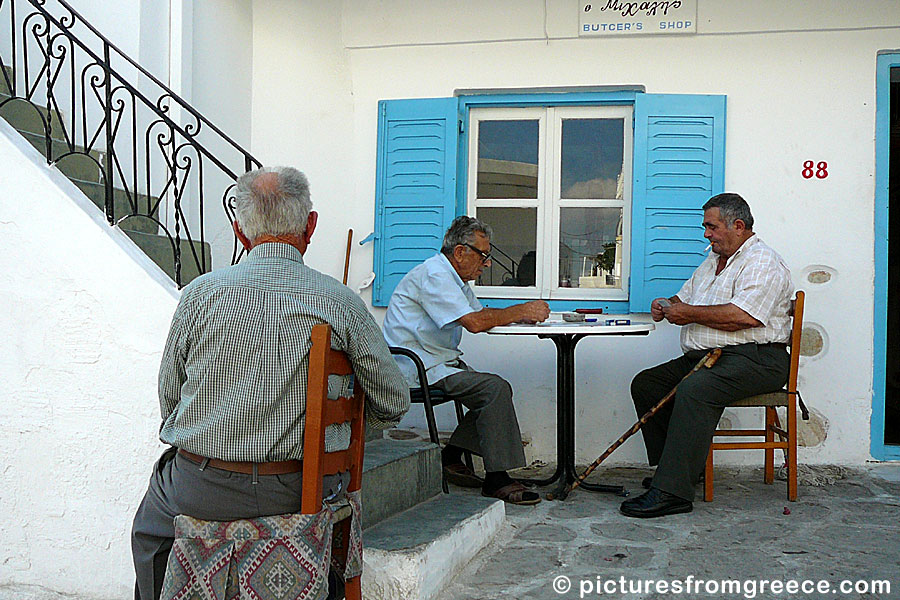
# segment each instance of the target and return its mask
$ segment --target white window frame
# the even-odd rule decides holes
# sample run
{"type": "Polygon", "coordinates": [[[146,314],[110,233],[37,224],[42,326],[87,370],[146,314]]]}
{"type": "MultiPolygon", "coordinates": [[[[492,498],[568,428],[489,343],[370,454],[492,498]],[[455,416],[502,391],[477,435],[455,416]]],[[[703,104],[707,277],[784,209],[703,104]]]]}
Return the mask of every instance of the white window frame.
{"type": "Polygon", "coordinates": [[[633,107],[629,105],[606,105],[602,106],[480,107],[469,110],[467,205],[468,214],[475,216],[478,208],[496,207],[537,208],[537,231],[536,248],[540,261],[536,264],[535,287],[487,286],[474,286],[478,296],[489,298],[541,298],[549,300],[603,300],[616,301],[627,300],[630,274],[633,136],[633,107]],[[621,288],[559,288],[559,237],[560,209],[568,207],[588,208],[601,207],[621,208],[623,216],[622,241],[622,271],[621,288]],[[561,199],[561,168],[562,120],[567,119],[623,119],[623,199],[561,199]],[[477,199],[479,120],[538,120],[538,187],[536,199],[477,199]]]}

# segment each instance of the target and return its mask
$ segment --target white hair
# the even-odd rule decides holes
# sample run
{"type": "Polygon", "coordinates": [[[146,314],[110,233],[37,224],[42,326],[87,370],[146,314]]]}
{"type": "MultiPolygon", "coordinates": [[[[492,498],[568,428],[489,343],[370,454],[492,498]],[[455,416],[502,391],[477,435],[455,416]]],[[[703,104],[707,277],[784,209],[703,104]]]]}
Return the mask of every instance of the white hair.
{"type": "Polygon", "coordinates": [[[241,175],[236,182],[235,193],[235,213],[238,224],[246,237],[252,241],[266,234],[275,236],[288,234],[301,235],[305,233],[309,214],[312,209],[308,180],[303,173],[291,167],[265,167],[241,175]],[[258,181],[265,174],[275,174],[276,183],[258,181]]]}

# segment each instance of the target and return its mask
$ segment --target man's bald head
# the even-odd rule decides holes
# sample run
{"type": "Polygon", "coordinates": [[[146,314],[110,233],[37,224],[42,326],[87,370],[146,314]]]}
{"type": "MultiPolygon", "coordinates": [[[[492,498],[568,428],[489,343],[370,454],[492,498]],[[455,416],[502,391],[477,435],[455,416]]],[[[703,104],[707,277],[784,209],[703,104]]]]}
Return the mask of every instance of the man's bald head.
{"type": "Polygon", "coordinates": [[[266,236],[283,236],[288,235],[301,236],[305,233],[310,212],[312,208],[307,178],[302,172],[290,167],[269,167],[251,171],[238,178],[235,189],[235,210],[237,223],[245,236],[251,241],[266,236]]]}

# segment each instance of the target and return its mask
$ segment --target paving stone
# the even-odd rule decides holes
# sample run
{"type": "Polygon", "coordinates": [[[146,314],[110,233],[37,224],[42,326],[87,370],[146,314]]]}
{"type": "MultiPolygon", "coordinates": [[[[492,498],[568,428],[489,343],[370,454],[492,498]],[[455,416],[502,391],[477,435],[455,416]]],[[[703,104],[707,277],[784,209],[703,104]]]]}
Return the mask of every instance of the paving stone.
{"type": "Polygon", "coordinates": [[[845,523],[865,525],[875,525],[895,527],[900,527],[900,502],[896,497],[890,501],[874,501],[857,504],[845,510],[846,514],[842,516],[845,523]]]}
{"type": "Polygon", "coordinates": [[[645,522],[630,522],[624,523],[620,522],[598,523],[591,523],[590,530],[597,535],[606,538],[620,539],[637,542],[654,542],[667,539],[672,536],[672,532],[664,528],[650,525],[645,522]]]}
{"type": "Polygon", "coordinates": [[[498,585],[507,586],[514,583],[518,585],[524,581],[529,581],[536,577],[545,577],[550,573],[558,573],[562,565],[559,556],[559,548],[552,546],[533,545],[525,548],[513,548],[502,550],[489,562],[483,565],[472,578],[472,582],[477,582],[479,587],[484,590],[484,586],[498,585]]]}
{"type": "Polygon", "coordinates": [[[571,529],[560,524],[537,524],[528,527],[519,532],[516,536],[517,540],[537,542],[568,542],[576,539],[576,533],[571,529]]]}
{"type": "Polygon", "coordinates": [[[655,554],[651,547],[603,545],[586,545],[581,547],[576,551],[574,561],[576,565],[590,566],[599,571],[610,569],[635,568],[642,567],[650,564],[655,554]]]}

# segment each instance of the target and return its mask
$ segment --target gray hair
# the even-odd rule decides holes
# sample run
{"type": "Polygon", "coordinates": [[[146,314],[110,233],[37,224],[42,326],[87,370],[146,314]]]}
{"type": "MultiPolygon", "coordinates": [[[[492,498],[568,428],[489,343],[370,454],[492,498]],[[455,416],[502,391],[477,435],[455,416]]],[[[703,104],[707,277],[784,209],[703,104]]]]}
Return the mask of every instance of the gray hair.
{"type": "Polygon", "coordinates": [[[709,199],[702,207],[704,211],[714,208],[718,208],[722,219],[726,224],[729,229],[733,227],[734,222],[739,219],[743,222],[748,230],[752,230],[754,220],[748,204],[739,194],[733,193],[721,193],[709,199]]]}
{"type": "Polygon", "coordinates": [[[275,236],[288,234],[301,235],[305,232],[309,215],[312,209],[308,180],[303,173],[291,167],[266,167],[245,173],[237,179],[235,190],[235,209],[236,219],[245,236],[252,241],[266,234],[275,236]],[[270,173],[275,176],[275,181],[259,179],[270,173]]]}
{"type": "Polygon", "coordinates": [[[481,233],[490,240],[492,233],[492,228],[482,221],[476,218],[463,215],[454,219],[444,236],[441,251],[445,255],[451,255],[455,247],[459,245],[463,245],[474,242],[477,233],[481,233]]]}

